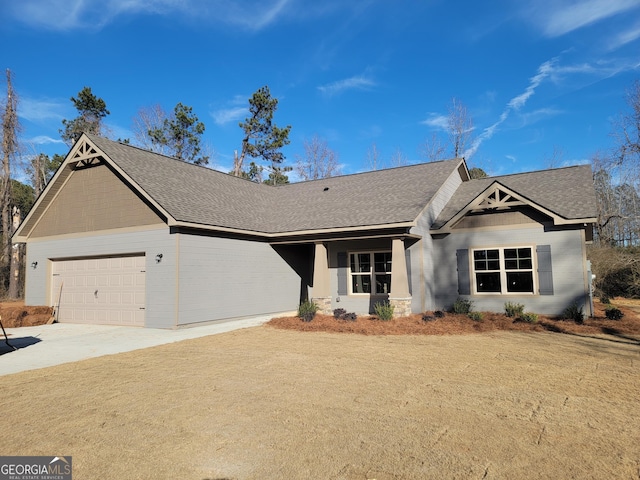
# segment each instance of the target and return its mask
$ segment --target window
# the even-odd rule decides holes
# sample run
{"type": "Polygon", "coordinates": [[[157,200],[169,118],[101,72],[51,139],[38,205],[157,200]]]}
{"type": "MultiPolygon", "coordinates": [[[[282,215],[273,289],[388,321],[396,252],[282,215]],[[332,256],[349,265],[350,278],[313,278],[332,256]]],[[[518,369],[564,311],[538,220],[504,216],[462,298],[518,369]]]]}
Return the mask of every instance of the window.
{"type": "Polygon", "coordinates": [[[518,247],[513,248],[478,249],[473,250],[473,277],[475,281],[475,293],[497,293],[501,294],[516,293],[534,293],[533,256],[531,247],[518,247]]]}
{"type": "Polygon", "coordinates": [[[389,294],[391,287],[391,252],[358,252],[349,254],[350,268],[350,293],[355,294],[389,294]]]}

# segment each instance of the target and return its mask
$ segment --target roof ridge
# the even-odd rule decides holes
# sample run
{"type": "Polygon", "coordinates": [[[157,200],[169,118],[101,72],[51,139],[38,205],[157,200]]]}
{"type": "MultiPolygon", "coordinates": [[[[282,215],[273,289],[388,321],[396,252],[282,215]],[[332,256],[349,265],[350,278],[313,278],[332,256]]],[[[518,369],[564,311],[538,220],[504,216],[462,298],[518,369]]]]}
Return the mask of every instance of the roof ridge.
{"type": "Polygon", "coordinates": [[[441,160],[430,162],[423,162],[407,165],[403,165],[391,167],[383,168],[376,170],[363,171],[354,173],[349,173],[327,177],[300,181],[282,185],[278,185],[278,187],[285,187],[289,185],[298,185],[324,181],[335,179],[365,175],[371,175],[380,174],[394,170],[398,170],[408,168],[423,167],[429,165],[456,161],[459,162],[463,160],[462,158],[453,158],[451,159],[441,160]]]}
{"type": "Polygon", "coordinates": [[[554,168],[550,168],[530,171],[525,172],[511,173],[502,175],[494,176],[489,176],[481,178],[476,179],[472,179],[472,181],[479,180],[493,180],[506,177],[511,177],[515,176],[535,174],[539,173],[552,172],[563,170],[578,168],[590,167],[589,162],[584,164],[573,165],[567,166],[554,168]]]}

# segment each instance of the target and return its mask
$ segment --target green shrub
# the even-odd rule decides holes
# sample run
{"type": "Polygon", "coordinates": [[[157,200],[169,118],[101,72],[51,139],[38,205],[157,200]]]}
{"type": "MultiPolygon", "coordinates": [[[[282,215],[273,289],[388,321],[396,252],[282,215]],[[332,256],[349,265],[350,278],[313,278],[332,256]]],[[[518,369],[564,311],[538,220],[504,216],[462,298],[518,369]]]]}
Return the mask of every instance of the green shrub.
{"type": "Polygon", "coordinates": [[[575,303],[573,303],[564,310],[561,316],[564,319],[572,320],[581,325],[584,321],[584,315],[582,310],[582,306],[579,306],[575,303]]]}
{"type": "Polygon", "coordinates": [[[300,304],[298,311],[298,317],[302,319],[302,321],[306,322],[310,322],[314,317],[319,307],[315,303],[308,300],[300,304]]]}
{"type": "Polygon", "coordinates": [[[394,307],[388,302],[382,302],[374,304],[374,311],[378,318],[385,321],[390,320],[393,318],[394,307]]]}
{"type": "Polygon", "coordinates": [[[607,305],[611,304],[610,297],[605,294],[602,294],[600,298],[601,303],[607,305]]]}
{"type": "Polygon", "coordinates": [[[452,312],[456,314],[468,314],[472,311],[473,307],[473,302],[466,299],[458,298],[454,303],[452,307],[452,312]]]}
{"type": "Polygon", "coordinates": [[[434,317],[439,318],[444,318],[445,316],[445,312],[440,310],[436,310],[438,311],[434,311],[434,317]]]}
{"type": "Polygon", "coordinates": [[[483,314],[480,312],[469,312],[468,315],[472,320],[480,322],[483,320],[483,314]]]}
{"type": "Polygon", "coordinates": [[[422,316],[422,320],[426,322],[432,321],[436,319],[436,317],[427,313],[423,313],[422,316]]]}
{"type": "Polygon", "coordinates": [[[523,315],[524,309],[524,305],[510,302],[506,302],[504,305],[506,317],[520,317],[523,315]]]}
{"type": "Polygon", "coordinates": [[[522,313],[519,318],[524,322],[529,323],[537,323],[538,319],[538,315],[534,313],[522,313]]]}
{"type": "Polygon", "coordinates": [[[611,306],[605,309],[605,314],[607,319],[614,320],[621,320],[624,316],[623,312],[619,309],[615,307],[611,306]]]}

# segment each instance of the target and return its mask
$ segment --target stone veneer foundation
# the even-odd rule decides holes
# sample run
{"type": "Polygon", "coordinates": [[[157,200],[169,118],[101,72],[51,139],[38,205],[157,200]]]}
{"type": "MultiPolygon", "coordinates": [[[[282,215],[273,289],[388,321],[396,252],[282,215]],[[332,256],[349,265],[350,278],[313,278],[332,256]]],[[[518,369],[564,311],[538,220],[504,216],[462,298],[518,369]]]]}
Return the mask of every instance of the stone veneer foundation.
{"type": "Polygon", "coordinates": [[[332,297],[315,297],[310,300],[315,303],[319,307],[318,311],[323,314],[328,315],[333,315],[332,302],[332,297]]]}
{"type": "Polygon", "coordinates": [[[411,306],[412,300],[411,296],[408,298],[390,298],[389,301],[390,305],[394,307],[394,312],[393,314],[394,318],[408,316],[412,314],[411,306]]]}

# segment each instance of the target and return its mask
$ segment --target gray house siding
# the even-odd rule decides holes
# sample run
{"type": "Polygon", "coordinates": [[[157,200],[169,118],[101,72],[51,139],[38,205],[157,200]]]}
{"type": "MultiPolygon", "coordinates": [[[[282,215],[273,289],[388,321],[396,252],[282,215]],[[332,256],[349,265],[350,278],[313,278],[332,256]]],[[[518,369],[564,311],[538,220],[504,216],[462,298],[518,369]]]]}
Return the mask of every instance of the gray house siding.
{"type": "MultiPolygon", "coordinates": [[[[500,312],[504,311],[504,303],[508,301],[524,304],[526,311],[544,314],[559,315],[567,306],[575,302],[582,306],[585,314],[589,314],[588,285],[586,277],[586,256],[584,240],[584,230],[578,228],[571,230],[544,231],[543,225],[538,225],[534,228],[498,229],[479,231],[464,231],[450,234],[434,240],[434,258],[438,265],[438,274],[433,278],[436,290],[435,300],[437,308],[448,308],[460,297],[474,301],[474,310],[500,312]],[[504,246],[533,246],[533,255],[537,257],[534,267],[538,289],[534,294],[474,294],[472,287],[469,294],[460,294],[458,264],[459,251],[474,248],[506,247],[504,246]],[[550,250],[550,266],[543,256],[547,255],[550,250]],[[544,247],[536,254],[536,246],[544,247]]],[[[474,272],[470,269],[467,277],[472,278],[474,272]]],[[[461,277],[465,276],[463,271],[461,277]]]]}
{"type": "Polygon", "coordinates": [[[295,311],[299,304],[303,279],[288,262],[294,262],[290,259],[286,259],[267,243],[187,234],[176,234],[179,254],[179,275],[180,281],[178,303],[179,325],[258,315],[295,311]]]}
{"type": "Polygon", "coordinates": [[[25,304],[30,305],[54,305],[56,300],[51,298],[50,289],[51,260],[67,258],[93,257],[109,255],[124,255],[136,253],[146,254],[146,296],[145,327],[170,328],[175,326],[176,284],[176,255],[175,236],[170,235],[168,227],[160,229],[125,233],[119,232],[36,240],[29,242],[27,250],[27,265],[38,262],[37,268],[27,268],[25,304]],[[163,256],[161,263],[156,263],[155,256],[161,252],[163,256]]]}
{"type": "Polygon", "coordinates": [[[410,232],[423,237],[420,241],[411,247],[411,257],[412,265],[410,281],[413,287],[412,304],[412,311],[416,313],[439,308],[436,301],[435,294],[436,281],[434,277],[439,274],[441,268],[437,258],[433,256],[434,245],[430,230],[431,226],[458,188],[462,182],[459,172],[456,169],[442,186],[429,205],[418,219],[416,225],[410,232]]]}

